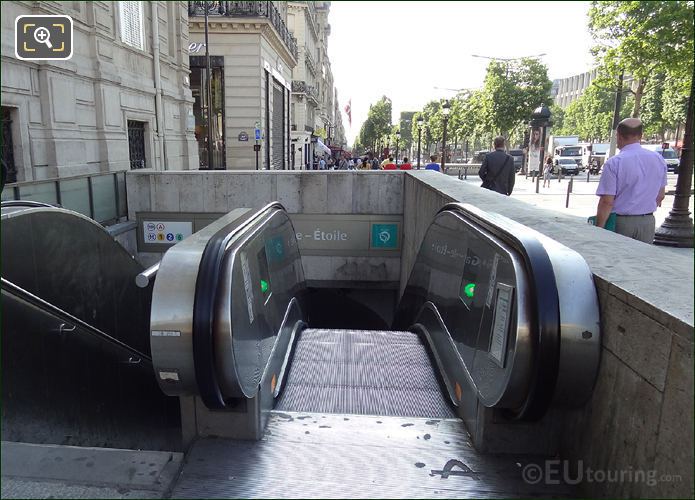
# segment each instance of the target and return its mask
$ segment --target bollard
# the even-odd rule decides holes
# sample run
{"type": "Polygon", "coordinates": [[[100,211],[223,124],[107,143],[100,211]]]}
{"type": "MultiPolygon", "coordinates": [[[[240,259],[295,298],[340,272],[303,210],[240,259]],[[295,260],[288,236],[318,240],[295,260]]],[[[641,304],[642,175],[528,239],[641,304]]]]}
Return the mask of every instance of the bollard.
{"type": "Polygon", "coordinates": [[[565,207],[568,208],[569,203],[570,195],[572,191],[573,184],[573,180],[574,176],[570,176],[570,180],[568,183],[567,188],[566,203],[565,207]]]}
{"type": "Polygon", "coordinates": [[[586,182],[588,183],[590,180],[590,169],[587,169],[587,178],[586,182]]]}
{"type": "Polygon", "coordinates": [[[468,168],[466,165],[464,168],[464,179],[467,180],[467,172],[468,168]]]}
{"type": "Polygon", "coordinates": [[[458,179],[461,180],[462,178],[462,174],[460,168],[458,171],[458,179]]]}

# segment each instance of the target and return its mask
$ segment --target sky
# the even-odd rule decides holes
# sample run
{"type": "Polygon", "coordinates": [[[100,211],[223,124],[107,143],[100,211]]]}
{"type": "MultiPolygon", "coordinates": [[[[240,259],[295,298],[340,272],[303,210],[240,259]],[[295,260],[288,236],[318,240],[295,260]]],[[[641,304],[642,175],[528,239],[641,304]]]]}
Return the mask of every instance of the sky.
{"type": "Polygon", "coordinates": [[[333,1],[329,13],[331,32],[328,42],[328,50],[347,137],[348,145],[352,145],[361,125],[367,116],[369,106],[385,94],[392,100],[394,122],[402,111],[418,111],[430,100],[453,97],[457,92],[443,89],[481,88],[489,60],[472,55],[509,58],[547,54],[540,58],[548,67],[550,79],[562,78],[585,72],[593,67],[593,57],[589,52],[592,42],[587,26],[588,2],[547,2],[391,1],[385,2],[363,1],[333,1]],[[343,108],[351,99],[352,123],[351,128],[343,108]]]}

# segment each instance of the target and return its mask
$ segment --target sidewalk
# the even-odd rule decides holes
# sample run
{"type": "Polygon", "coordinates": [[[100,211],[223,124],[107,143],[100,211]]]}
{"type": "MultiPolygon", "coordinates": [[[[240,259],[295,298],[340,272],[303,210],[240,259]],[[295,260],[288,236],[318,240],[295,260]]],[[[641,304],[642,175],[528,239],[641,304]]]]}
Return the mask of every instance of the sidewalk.
{"type": "MultiPolygon", "coordinates": [[[[522,200],[532,205],[553,210],[580,217],[586,220],[589,216],[595,215],[598,198],[595,194],[600,176],[591,176],[588,184],[586,174],[577,175],[574,180],[568,208],[565,208],[569,178],[565,177],[559,183],[556,177],[551,180],[550,187],[543,188],[541,179],[538,195],[535,191],[536,183],[531,177],[526,178],[522,175],[517,175],[512,197],[522,200]]],[[[662,204],[655,213],[657,228],[661,225],[673,206],[674,195],[667,195],[662,204]]],[[[669,172],[666,192],[675,191],[677,175],[669,172]]],[[[465,181],[479,186],[481,181],[477,176],[469,176],[465,181]]],[[[690,200],[690,211],[693,212],[693,196],[690,200]]]]}

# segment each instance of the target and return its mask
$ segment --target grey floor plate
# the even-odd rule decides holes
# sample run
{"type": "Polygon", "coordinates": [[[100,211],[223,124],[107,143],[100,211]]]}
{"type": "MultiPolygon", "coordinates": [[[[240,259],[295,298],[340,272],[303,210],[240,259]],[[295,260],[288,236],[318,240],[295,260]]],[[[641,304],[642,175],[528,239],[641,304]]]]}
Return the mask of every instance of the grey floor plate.
{"type": "Polygon", "coordinates": [[[480,455],[473,449],[461,421],[433,419],[304,413],[273,412],[264,438],[257,442],[207,438],[196,442],[188,454],[181,474],[172,492],[173,498],[486,498],[543,496],[554,497],[572,496],[573,491],[565,486],[551,486],[525,483],[521,473],[527,465],[543,462],[530,457],[480,455]]]}
{"type": "Polygon", "coordinates": [[[441,388],[427,352],[417,335],[410,332],[308,329],[301,333],[296,344],[292,362],[283,392],[276,406],[277,411],[321,412],[347,414],[406,416],[430,418],[450,418],[456,416],[442,394],[441,388]]]}

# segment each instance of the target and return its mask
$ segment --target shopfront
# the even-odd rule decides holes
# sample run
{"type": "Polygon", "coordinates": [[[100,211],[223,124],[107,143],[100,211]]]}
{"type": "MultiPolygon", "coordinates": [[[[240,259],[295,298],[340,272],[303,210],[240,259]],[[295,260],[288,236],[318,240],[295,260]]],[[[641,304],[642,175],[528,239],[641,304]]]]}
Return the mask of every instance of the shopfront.
{"type": "Polygon", "coordinates": [[[205,56],[190,56],[191,82],[191,88],[194,99],[193,109],[195,120],[195,137],[199,148],[200,169],[226,169],[225,147],[224,72],[224,56],[210,56],[211,101],[209,104],[206,89],[207,81],[206,60],[205,56]],[[208,154],[208,124],[210,122],[212,142],[212,165],[208,166],[209,159],[208,154]],[[208,123],[208,111],[212,119],[208,123]]]}

